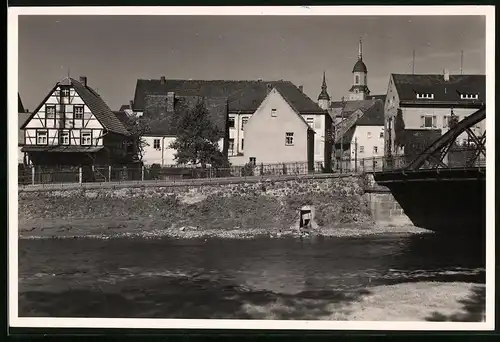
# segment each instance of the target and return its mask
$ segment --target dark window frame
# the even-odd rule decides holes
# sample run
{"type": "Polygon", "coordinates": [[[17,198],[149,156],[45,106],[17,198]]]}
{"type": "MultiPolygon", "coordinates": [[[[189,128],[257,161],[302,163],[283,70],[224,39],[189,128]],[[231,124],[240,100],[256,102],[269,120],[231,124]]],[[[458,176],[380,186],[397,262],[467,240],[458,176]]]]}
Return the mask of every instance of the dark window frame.
{"type": "Polygon", "coordinates": [[[46,129],[37,129],[35,135],[35,137],[36,145],[45,146],[49,145],[48,144],[49,137],[48,133],[48,129],[44,128],[46,129]],[[39,143],[39,133],[45,133],[45,139],[46,137],[45,143],[39,143]]]}

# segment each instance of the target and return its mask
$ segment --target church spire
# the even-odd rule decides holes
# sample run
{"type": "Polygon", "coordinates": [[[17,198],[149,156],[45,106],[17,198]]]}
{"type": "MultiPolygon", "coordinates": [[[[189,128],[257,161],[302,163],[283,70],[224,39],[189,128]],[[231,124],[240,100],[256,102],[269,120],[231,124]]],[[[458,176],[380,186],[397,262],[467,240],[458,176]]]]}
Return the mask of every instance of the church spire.
{"type": "Polygon", "coordinates": [[[362,41],[360,38],[359,43],[358,59],[358,60],[362,60],[362,41]]]}
{"type": "Polygon", "coordinates": [[[318,97],[318,105],[323,109],[327,109],[329,106],[330,101],[330,97],[327,91],[326,77],[326,73],[324,70],[323,74],[323,78],[322,82],[321,91],[318,97]]]}

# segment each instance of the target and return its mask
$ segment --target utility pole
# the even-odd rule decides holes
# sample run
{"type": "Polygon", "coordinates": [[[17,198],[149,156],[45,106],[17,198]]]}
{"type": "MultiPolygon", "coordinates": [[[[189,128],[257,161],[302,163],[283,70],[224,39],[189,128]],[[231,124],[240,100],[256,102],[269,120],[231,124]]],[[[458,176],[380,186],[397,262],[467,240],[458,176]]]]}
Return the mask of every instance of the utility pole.
{"type": "Polygon", "coordinates": [[[463,50],[461,50],[461,54],[460,67],[460,73],[462,76],[463,72],[463,50]]]}
{"type": "Polygon", "coordinates": [[[415,49],[413,49],[412,60],[412,74],[416,73],[415,72],[415,49]]]}
{"type": "Polygon", "coordinates": [[[342,97],[341,102],[341,120],[340,124],[341,134],[341,146],[340,165],[340,171],[342,174],[343,166],[344,148],[343,143],[344,145],[344,131],[343,127],[344,123],[344,109],[346,104],[345,97],[342,97]]]}
{"type": "Polygon", "coordinates": [[[354,159],[355,163],[355,173],[357,173],[357,164],[358,166],[357,157],[357,152],[358,148],[357,141],[357,137],[355,137],[355,141],[354,145],[355,149],[354,159]]]}

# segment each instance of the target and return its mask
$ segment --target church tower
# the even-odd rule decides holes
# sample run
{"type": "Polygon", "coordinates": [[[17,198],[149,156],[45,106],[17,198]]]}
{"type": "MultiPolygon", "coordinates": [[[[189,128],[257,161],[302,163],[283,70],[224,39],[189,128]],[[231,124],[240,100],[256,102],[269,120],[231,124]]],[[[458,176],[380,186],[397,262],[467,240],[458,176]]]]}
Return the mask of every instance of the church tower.
{"type": "Polygon", "coordinates": [[[323,75],[323,79],[321,88],[321,92],[318,97],[318,104],[321,109],[326,110],[329,108],[330,101],[330,97],[327,91],[326,76],[324,71],[323,75]]]}
{"type": "Polygon", "coordinates": [[[361,100],[365,100],[366,96],[370,94],[367,84],[367,68],[365,64],[362,59],[362,43],[360,39],[359,46],[358,59],[354,66],[352,71],[353,77],[353,84],[349,91],[349,101],[361,100]]]}

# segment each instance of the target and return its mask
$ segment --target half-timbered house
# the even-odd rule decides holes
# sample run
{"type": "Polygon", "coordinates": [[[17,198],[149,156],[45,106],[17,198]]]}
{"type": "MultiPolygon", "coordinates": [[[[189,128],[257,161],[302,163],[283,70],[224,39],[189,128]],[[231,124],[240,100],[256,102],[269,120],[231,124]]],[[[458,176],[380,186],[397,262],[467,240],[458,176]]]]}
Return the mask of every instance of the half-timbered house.
{"type": "Polygon", "coordinates": [[[133,157],[130,153],[130,133],[96,91],[87,85],[87,77],[80,77],[79,81],[68,77],[57,83],[31,115],[21,128],[24,130],[25,142],[23,150],[27,152],[32,163],[36,166],[52,166],[107,165],[128,163],[133,157]]]}

